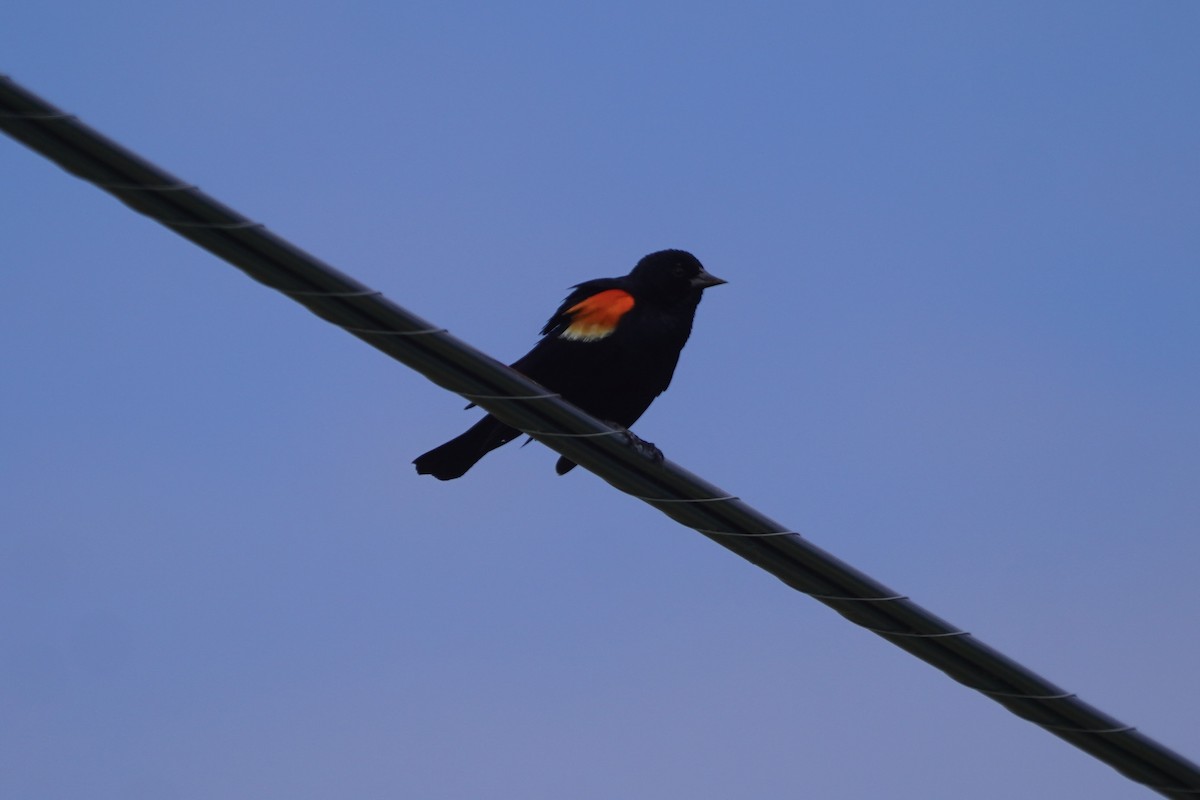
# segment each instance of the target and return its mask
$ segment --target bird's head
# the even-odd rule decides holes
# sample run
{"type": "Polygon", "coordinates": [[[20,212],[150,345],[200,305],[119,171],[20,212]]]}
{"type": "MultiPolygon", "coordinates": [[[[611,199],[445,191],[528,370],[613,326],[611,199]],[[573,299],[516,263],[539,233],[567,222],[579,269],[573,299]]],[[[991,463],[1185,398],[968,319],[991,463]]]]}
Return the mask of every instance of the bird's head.
{"type": "Polygon", "coordinates": [[[630,277],[635,286],[648,296],[670,303],[690,299],[698,300],[701,292],[707,288],[728,282],[707,272],[697,258],[684,250],[669,249],[652,253],[642,258],[631,272],[630,277]]]}

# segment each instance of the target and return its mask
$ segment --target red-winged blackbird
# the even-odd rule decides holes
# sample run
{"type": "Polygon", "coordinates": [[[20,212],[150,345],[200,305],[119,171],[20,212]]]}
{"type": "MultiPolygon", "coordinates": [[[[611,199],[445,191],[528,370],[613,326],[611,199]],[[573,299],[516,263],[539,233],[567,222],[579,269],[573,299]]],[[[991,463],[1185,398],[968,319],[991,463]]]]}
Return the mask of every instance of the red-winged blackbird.
{"type": "MultiPolygon", "coordinates": [[[[708,273],[694,256],[682,250],[664,250],[645,256],[626,277],[593,280],[578,284],[542,329],[543,340],[511,367],[602,420],[628,429],[668,386],[690,332],[703,289],[727,282],[708,273]]],[[[460,436],[414,459],[417,471],[446,481],[461,476],[488,452],[520,436],[522,432],[488,415],[460,436]]],[[[562,475],[576,465],[560,457],[555,470],[562,475]]]]}

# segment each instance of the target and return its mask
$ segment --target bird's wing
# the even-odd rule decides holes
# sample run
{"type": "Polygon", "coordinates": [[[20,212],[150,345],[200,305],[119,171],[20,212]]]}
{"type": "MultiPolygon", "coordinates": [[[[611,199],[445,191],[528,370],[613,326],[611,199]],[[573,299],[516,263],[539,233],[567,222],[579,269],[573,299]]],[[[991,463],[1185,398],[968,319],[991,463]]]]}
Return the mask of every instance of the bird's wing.
{"type": "Polygon", "coordinates": [[[541,331],[541,335],[586,341],[605,337],[611,333],[622,316],[635,305],[633,296],[623,288],[621,279],[607,278],[589,281],[576,285],[541,331]]]}

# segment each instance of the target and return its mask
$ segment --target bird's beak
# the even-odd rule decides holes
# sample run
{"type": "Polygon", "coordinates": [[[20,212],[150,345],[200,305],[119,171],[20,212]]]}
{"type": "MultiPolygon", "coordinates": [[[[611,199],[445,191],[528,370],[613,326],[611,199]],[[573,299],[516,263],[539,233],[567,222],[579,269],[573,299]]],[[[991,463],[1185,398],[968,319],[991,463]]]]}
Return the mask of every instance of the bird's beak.
{"type": "Polygon", "coordinates": [[[692,279],[690,283],[692,287],[702,289],[727,283],[727,281],[711,274],[701,268],[698,274],[692,279]]]}

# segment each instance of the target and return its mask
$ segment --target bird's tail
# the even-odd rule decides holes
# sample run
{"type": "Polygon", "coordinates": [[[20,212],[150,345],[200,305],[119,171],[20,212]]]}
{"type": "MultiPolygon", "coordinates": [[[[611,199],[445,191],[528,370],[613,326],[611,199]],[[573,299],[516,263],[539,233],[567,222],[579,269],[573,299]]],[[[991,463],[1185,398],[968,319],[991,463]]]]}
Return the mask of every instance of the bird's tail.
{"type": "Polygon", "coordinates": [[[519,436],[520,431],[499,421],[489,414],[461,435],[414,459],[418,474],[430,474],[441,481],[450,480],[462,476],[486,454],[519,436]]]}

